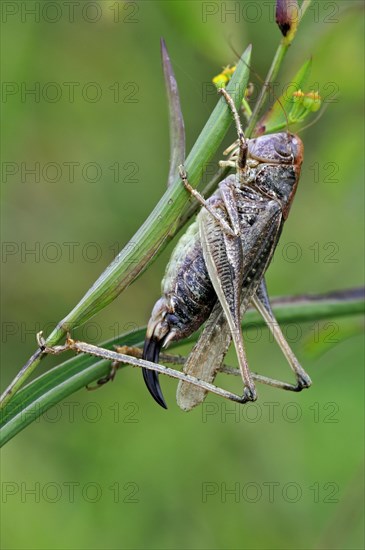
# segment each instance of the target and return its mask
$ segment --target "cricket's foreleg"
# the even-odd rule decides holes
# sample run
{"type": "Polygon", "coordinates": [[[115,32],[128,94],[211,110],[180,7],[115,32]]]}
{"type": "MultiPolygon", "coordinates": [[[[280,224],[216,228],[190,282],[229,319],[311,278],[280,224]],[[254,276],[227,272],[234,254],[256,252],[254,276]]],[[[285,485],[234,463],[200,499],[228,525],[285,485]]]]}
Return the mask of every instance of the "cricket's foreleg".
{"type": "Polygon", "coordinates": [[[225,156],[230,155],[228,159],[229,160],[220,160],[219,162],[219,166],[221,167],[236,168],[237,166],[237,160],[240,149],[240,142],[241,141],[237,140],[232,144],[231,144],[227,149],[223,151],[223,155],[225,156]]]}
{"type": "MultiPolygon", "coordinates": [[[[263,318],[287,360],[291,368],[295,375],[297,381],[297,385],[286,384],[282,383],[285,385],[284,389],[289,389],[293,391],[300,391],[311,386],[311,379],[301,366],[290,347],[282,332],[280,327],[273,313],[270,303],[264,279],[260,283],[252,302],[263,318]]],[[[281,388],[275,380],[275,384],[270,384],[281,388]]]]}
{"type": "Polygon", "coordinates": [[[220,225],[225,232],[226,233],[232,236],[236,236],[235,231],[229,225],[219,214],[215,209],[197,190],[192,187],[188,181],[187,174],[182,164],[181,166],[180,164],[179,169],[180,176],[185,188],[191,195],[195,197],[198,202],[205,208],[220,225]]]}
{"type": "Polygon", "coordinates": [[[224,88],[220,88],[219,92],[225,99],[233,115],[236,127],[238,137],[239,147],[238,153],[236,161],[236,166],[240,181],[243,175],[243,171],[246,165],[247,157],[247,152],[248,148],[238,113],[232,98],[231,97],[224,88]]]}
{"type": "Polygon", "coordinates": [[[236,166],[236,161],[231,159],[232,160],[223,160],[219,161],[219,166],[223,168],[235,168],[236,166]]]}

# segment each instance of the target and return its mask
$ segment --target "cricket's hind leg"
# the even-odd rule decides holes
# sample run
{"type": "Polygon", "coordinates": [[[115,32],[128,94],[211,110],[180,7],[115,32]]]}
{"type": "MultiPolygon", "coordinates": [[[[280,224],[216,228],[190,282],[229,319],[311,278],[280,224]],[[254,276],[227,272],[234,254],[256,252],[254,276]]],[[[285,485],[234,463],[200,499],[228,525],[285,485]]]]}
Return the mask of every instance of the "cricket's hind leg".
{"type": "MultiPolygon", "coordinates": [[[[252,302],[263,318],[287,360],[296,378],[296,385],[284,383],[280,386],[280,382],[276,381],[272,384],[276,387],[281,387],[284,389],[298,392],[311,386],[312,382],[310,378],[300,364],[286,340],[276,319],[272,311],[264,279],[260,283],[252,302]]],[[[266,381],[265,383],[270,383],[266,381]]]]}

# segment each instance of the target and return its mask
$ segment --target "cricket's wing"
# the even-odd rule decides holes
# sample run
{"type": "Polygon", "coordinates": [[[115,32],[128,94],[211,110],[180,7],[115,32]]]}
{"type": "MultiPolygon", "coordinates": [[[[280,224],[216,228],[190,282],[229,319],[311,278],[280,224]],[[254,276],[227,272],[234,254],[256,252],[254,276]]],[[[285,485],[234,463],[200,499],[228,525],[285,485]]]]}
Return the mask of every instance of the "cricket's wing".
{"type": "MultiPolygon", "coordinates": [[[[226,253],[220,244],[217,252],[216,231],[212,231],[212,223],[219,225],[208,213],[203,210],[199,214],[204,253],[208,271],[219,300],[212,312],[198,341],[188,358],[183,371],[209,382],[213,382],[215,377],[221,366],[232,337],[232,327],[236,327],[236,321],[231,314],[233,301],[229,296],[226,300],[226,292],[217,274],[220,270],[227,274],[231,264],[225,257],[229,254],[229,249],[226,253]]],[[[237,199],[237,208],[240,219],[241,233],[240,237],[243,254],[241,267],[243,276],[239,298],[240,307],[239,318],[239,328],[233,329],[236,340],[242,335],[240,328],[240,321],[250,302],[269,264],[278,241],[282,224],[282,218],[280,209],[276,202],[270,201],[259,205],[258,214],[253,224],[246,223],[248,211],[252,213],[252,201],[248,200],[243,193],[239,193],[237,199]]],[[[177,401],[179,406],[186,411],[190,410],[204,400],[206,392],[187,383],[180,381],[177,392],[177,401]]],[[[222,235],[221,240],[230,238],[222,235]]],[[[232,287],[232,281],[226,288],[232,287]]]]}
{"type": "MultiPolygon", "coordinates": [[[[234,344],[245,389],[249,399],[255,399],[255,390],[248,367],[241,328],[240,318],[240,311],[241,293],[243,281],[243,250],[241,244],[241,237],[228,234],[219,223],[205,208],[198,216],[201,243],[205,262],[209,276],[228,323],[234,344]]],[[[228,205],[222,203],[219,216],[229,223],[238,219],[236,200],[229,200],[228,205]]]]}
{"type": "MultiPolygon", "coordinates": [[[[208,319],[198,340],[191,351],[184,366],[184,372],[207,382],[213,383],[217,373],[223,361],[231,342],[231,334],[228,323],[219,301],[217,301],[208,319]]],[[[204,401],[207,392],[201,388],[185,382],[179,381],[176,397],[178,406],[184,411],[188,411],[204,401]]]]}

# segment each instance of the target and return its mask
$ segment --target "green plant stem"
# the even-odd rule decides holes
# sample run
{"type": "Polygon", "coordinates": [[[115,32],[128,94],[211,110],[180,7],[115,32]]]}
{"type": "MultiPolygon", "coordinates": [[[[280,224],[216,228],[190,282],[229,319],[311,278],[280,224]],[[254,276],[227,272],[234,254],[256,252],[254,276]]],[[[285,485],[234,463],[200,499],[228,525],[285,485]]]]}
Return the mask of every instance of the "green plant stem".
{"type": "Polygon", "coordinates": [[[300,22],[310,5],[312,0],[303,0],[300,10],[300,18],[299,22],[300,22]]]}
{"type": "Polygon", "coordinates": [[[245,131],[246,138],[250,138],[253,133],[261,111],[265,102],[267,97],[268,91],[271,85],[275,80],[280,69],[281,65],[289,47],[289,44],[286,43],[284,37],[280,43],[278,47],[268,73],[266,77],[265,81],[261,89],[260,94],[254,108],[248,125],[245,131]]]}

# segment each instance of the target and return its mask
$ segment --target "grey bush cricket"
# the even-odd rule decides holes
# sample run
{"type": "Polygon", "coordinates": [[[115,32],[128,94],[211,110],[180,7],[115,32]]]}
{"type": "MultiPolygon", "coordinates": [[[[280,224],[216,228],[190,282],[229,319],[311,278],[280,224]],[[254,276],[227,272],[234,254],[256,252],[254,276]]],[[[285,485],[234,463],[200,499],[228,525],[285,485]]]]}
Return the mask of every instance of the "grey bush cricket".
{"type": "MultiPolygon", "coordinates": [[[[208,391],[239,403],[254,401],[257,397],[254,381],[291,391],[299,391],[310,386],[311,381],[296,359],[273,314],[268,297],[264,276],[272,258],[297,188],[303,157],[303,145],[298,136],[288,132],[275,133],[250,139],[245,138],[234,102],[225,90],[221,88],[220,92],[232,112],[239,139],[224,152],[230,155],[229,160],[220,162],[222,166],[236,169],[236,174],[222,179],[216,192],[207,201],[190,185],[183,165],[179,166],[180,177],[186,189],[202,206],[196,220],[179,241],[172,255],[162,282],[162,296],[154,306],[147,329],[144,349],[123,347],[113,351],[74,340],[68,335],[65,345],[49,347],[42,334],[38,334],[39,352],[57,354],[70,349],[113,361],[111,372],[98,381],[98,387],[113,378],[120,363],[141,367],[146,384],[153,397],[162,407],[167,408],[159,385],[158,372],[179,379],[176,402],[186,412],[203,401],[208,391]],[[251,372],[248,366],[241,329],[241,321],[249,305],[253,305],[263,318],[283,352],[296,378],[295,385],[251,372]],[[184,373],[161,365],[158,360],[180,364],[182,360],[159,352],[172,341],[178,341],[192,334],[205,322],[204,329],[184,364],[184,373]],[[241,376],[244,388],[241,396],[212,384],[218,371],[241,376]],[[227,367],[222,363],[232,339],[234,343],[240,369],[227,367]]],[[[163,62],[167,88],[174,111],[175,136],[173,142],[178,145],[174,161],[170,163],[169,185],[174,178],[179,158],[183,159],[185,147],[183,122],[176,83],[165,46],[162,41],[163,62]]]]}
{"type": "MultiPolygon", "coordinates": [[[[311,380],[296,359],[273,314],[268,297],[264,276],[272,258],[297,188],[303,157],[303,144],[297,135],[285,132],[262,136],[254,139],[245,139],[238,114],[232,100],[225,90],[220,89],[232,112],[238,135],[238,145],[227,162],[220,163],[236,168],[236,173],[220,182],[218,190],[206,201],[189,183],[184,168],[180,166],[181,179],[187,190],[203,205],[195,221],[180,240],[173,252],[162,283],[162,296],[155,304],[148,324],[143,354],[144,359],[158,363],[161,348],[190,335],[206,322],[205,328],[184,365],[184,372],[211,384],[222,365],[223,360],[232,339],[234,344],[244,387],[242,396],[234,396],[228,391],[224,397],[243,403],[257,399],[254,379],[285,390],[298,391],[311,386],[311,380]],[[295,375],[296,383],[291,384],[251,373],[247,362],[241,327],[242,317],[250,304],[254,305],[269,327],[295,375]]],[[[207,393],[205,389],[180,380],[177,392],[177,402],[182,409],[189,410],[202,401],[207,393]]],[[[150,393],[162,407],[167,408],[160,386],[157,371],[143,369],[143,376],[150,393]]]]}

